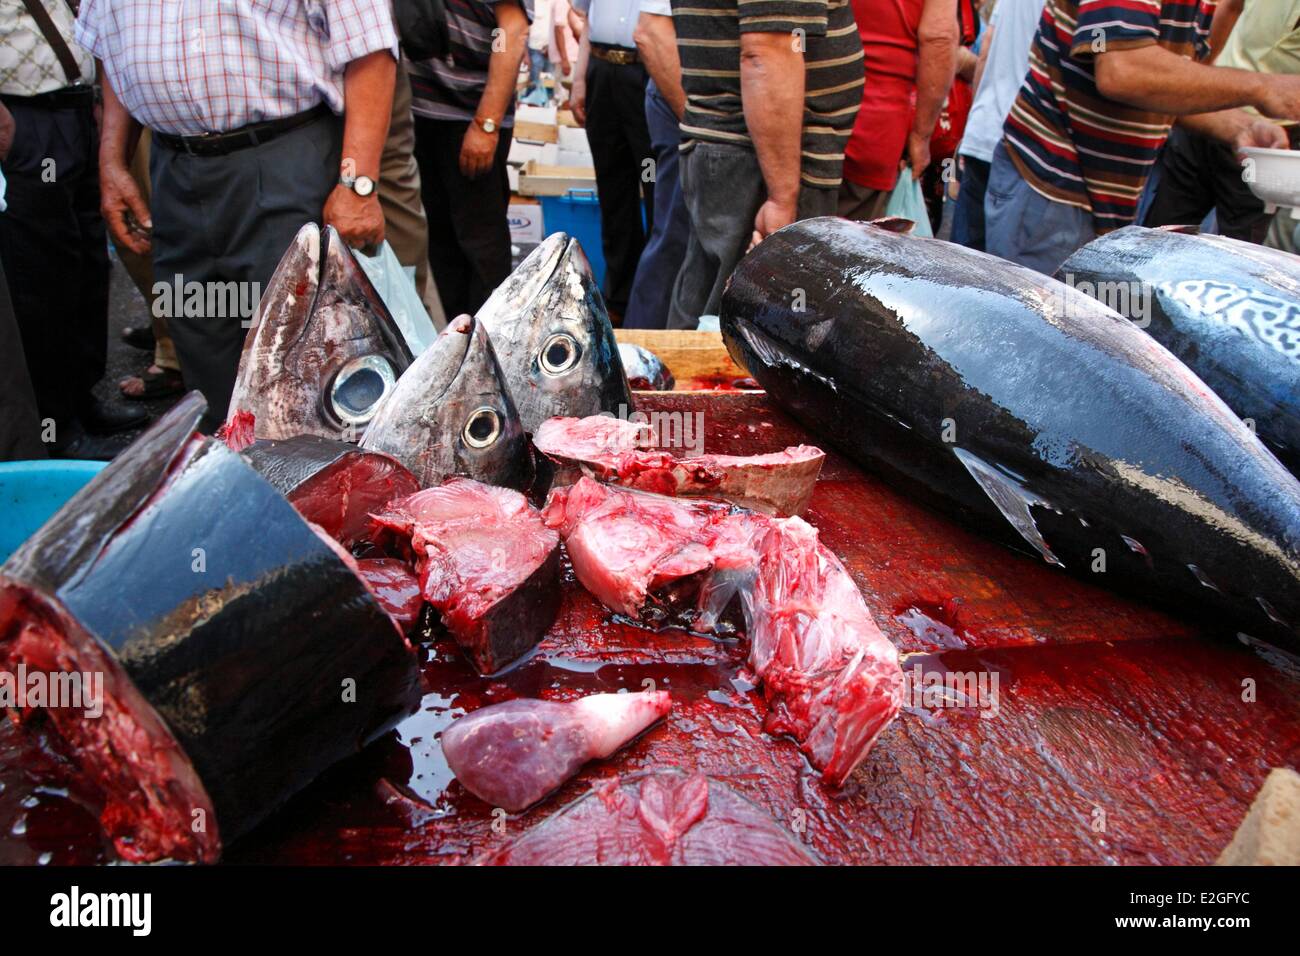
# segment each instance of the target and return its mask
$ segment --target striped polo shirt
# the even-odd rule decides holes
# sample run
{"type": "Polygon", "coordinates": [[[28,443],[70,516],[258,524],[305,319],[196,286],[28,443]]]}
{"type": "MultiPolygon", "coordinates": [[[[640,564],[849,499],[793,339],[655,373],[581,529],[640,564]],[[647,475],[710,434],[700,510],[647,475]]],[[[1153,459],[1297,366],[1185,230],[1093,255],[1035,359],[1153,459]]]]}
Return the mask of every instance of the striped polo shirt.
{"type": "Polygon", "coordinates": [[[1030,186],[1049,199],[1090,211],[1099,234],[1133,223],[1145,181],[1172,125],[1173,117],[1130,107],[1102,97],[1094,80],[1094,56],[1099,52],[1158,44],[1181,56],[1200,59],[1207,55],[1209,28],[1217,0],[1047,0],[1030,57],[1029,70],[1003,129],[1010,156],[1030,186]]]}
{"type": "Polygon", "coordinates": [[[803,44],[805,63],[805,108],[802,142],[802,180],[806,186],[837,188],[841,181],[844,149],[860,105],[864,80],[863,49],[848,0],[671,0],[687,104],[681,127],[684,151],[692,148],[698,141],[752,146],[743,114],[740,90],[740,33],[745,32],[785,33],[803,44]]]}
{"type": "MultiPolygon", "coordinates": [[[[446,58],[408,62],[412,93],[412,110],[416,115],[435,120],[471,121],[486,86],[494,32],[498,27],[493,5],[510,0],[444,0],[449,36],[449,52],[446,58]]],[[[508,128],[513,125],[514,101],[513,96],[501,125],[508,128]]],[[[533,0],[518,0],[531,22],[533,15],[533,0]]]]}

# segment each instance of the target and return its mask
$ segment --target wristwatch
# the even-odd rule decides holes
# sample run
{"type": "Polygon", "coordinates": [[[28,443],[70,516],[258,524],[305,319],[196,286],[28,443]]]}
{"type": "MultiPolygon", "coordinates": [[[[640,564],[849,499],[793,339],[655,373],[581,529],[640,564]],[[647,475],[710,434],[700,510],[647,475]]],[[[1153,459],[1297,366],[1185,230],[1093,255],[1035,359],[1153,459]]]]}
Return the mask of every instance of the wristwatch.
{"type": "Polygon", "coordinates": [[[372,194],[375,188],[375,183],[370,177],[364,176],[351,176],[344,174],[340,174],[339,184],[354,191],[359,196],[364,198],[372,194]]]}
{"type": "Polygon", "coordinates": [[[499,130],[499,124],[494,119],[490,118],[481,119],[475,115],[474,121],[485,133],[492,134],[499,130]]]}

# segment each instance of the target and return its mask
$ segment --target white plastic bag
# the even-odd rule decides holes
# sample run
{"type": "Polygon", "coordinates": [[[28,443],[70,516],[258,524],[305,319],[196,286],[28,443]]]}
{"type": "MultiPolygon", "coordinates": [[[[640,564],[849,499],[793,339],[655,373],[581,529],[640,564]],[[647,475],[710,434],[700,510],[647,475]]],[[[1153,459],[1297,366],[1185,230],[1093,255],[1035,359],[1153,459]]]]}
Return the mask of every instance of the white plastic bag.
{"type": "Polygon", "coordinates": [[[916,223],[912,235],[920,237],[932,237],[933,233],[919,180],[913,179],[910,169],[905,168],[900,171],[897,183],[890,195],[885,212],[886,217],[897,217],[909,220],[916,223]]]}
{"type": "Polygon", "coordinates": [[[386,240],[374,257],[367,256],[355,250],[355,257],[389,310],[403,335],[413,356],[418,356],[437,338],[437,332],[416,289],[414,281],[414,267],[403,267],[386,240]]]}

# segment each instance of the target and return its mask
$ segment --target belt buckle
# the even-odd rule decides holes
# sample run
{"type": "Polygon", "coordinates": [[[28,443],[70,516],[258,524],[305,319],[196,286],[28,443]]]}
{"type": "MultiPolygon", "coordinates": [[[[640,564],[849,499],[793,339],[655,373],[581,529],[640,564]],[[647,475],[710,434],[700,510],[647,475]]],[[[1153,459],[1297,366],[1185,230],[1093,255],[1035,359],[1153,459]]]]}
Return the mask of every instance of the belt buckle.
{"type": "Polygon", "coordinates": [[[613,62],[619,65],[630,65],[633,61],[633,55],[628,51],[620,49],[610,51],[613,62]]]}

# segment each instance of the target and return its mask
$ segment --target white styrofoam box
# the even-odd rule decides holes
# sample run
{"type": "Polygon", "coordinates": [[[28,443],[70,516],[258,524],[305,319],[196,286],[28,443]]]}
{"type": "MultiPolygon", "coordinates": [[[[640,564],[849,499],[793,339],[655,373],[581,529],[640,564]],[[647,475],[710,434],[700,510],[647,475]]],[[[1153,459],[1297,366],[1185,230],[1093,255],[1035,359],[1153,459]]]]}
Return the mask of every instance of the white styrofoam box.
{"type": "Polygon", "coordinates": [[[561,150],[570,150],[590,154],[590,148],[585,128],[561,126],[558,131],[558,145],[561,150]]]}
{"type": "Polygon", "coordinates": [[[510,164],[521,166],[531,160],[542,161],[543,144],[535,144],[513,139],[511,145],[507,161],[510,164]]]}
{"type": "Polygon", "coordinates": [[[557,124],[557,107],[553,105],[544,107],[525,104],[519,104],[516,109],[515,116],[517,120],[521,121],[553,126],[557,124]]]}
{"type": "Polygon", "coordinates": [[[540,243],[543,237],[542,207],[535,203],[511,203],[508,210],[508,218],[511,234],[511,242],[519,245],[540,243]]]}
{"type": "Polygon", "coordinates": [[[559,148],[555,165],[573,167],[593,167],[593,159],[590,152],[571,150],[559,148]]]}
{"type": "Polygon", "coordinates": [[[517,193],[519,188],[519,183],[520,167],[508,164],[506,168],[509,188],[512,193],[517,193]]]}
{"type": "Polygon", "coordinates": [[[557,144],[545,144],[541,146],[541,152],[539,160],[540,164],[545,165],[561,165],[559,158],[559,150],[557,144]]]}

